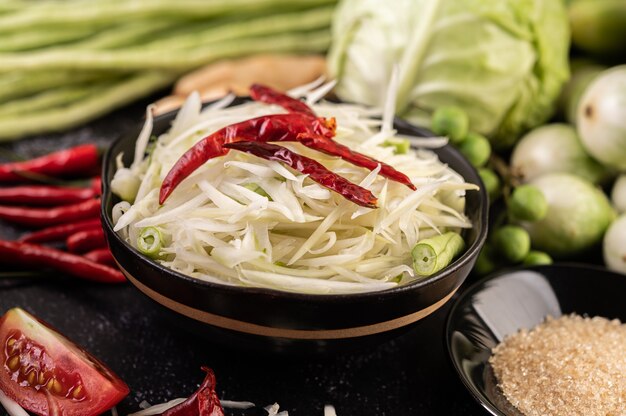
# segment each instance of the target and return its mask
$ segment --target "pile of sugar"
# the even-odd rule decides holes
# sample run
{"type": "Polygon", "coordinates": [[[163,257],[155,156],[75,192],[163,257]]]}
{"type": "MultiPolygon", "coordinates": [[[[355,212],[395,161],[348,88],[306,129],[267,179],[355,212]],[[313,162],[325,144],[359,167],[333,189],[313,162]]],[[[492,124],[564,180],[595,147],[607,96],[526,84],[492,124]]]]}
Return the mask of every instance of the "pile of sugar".
{"type": "Polygon", "coordinates": [[[489,362],[492,366],[500,388],[510,403],[527,416],[626,416],[626,324],[600,317],[586,318],[576,315],[567,315],[556,319],[548,317],[545,322],[530,330],[523,330],[508,337],[495,348],[489,362]]]}

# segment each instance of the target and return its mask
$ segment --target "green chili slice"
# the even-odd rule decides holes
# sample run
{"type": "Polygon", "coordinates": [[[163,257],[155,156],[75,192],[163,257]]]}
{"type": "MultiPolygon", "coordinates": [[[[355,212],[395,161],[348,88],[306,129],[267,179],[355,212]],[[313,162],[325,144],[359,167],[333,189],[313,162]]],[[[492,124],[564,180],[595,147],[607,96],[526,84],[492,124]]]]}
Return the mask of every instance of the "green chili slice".
{"type": "Polygon", "coordinates": [[[382,147],[394,147],[394,154],[407,154],[410,148],[410,142],[408,139],[390,138],[383,142],[382,147]]]}
{"type": "Polygon", "coordinates": [[[247,183],[249,184],[245,184],[242,186],[262,196],[266,197],[269,201],[273,201],[272,199],[262,187],[255,183],[247,183]]]}
{"type": "Polygon", "coordinates": [[[452,232],[447,233],[423,240],[417,243],[412,251],[413,265],[416,274],[422,276],[429,276],[439,271],[449,265],[462,251],[465,245],[463,238],[459,234],[452,232]]]}
{"type": "Polygon", "coordinates": [[[159,255],[163,245],[163,240],[162,235],[159,229],[155,227],[147,227],[142,230],[140,235],[137,240],[137,245],[140,252],[146,255],[151,258],[157,258],[159,255]]]}

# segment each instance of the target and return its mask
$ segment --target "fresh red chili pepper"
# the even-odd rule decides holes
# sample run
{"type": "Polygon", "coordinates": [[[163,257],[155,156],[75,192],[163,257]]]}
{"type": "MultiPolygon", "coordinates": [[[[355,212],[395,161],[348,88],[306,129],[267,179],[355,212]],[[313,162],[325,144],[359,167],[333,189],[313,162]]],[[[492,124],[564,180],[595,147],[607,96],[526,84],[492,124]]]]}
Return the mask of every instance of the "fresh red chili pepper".
{"type": "Polygon", "coordinates": [[[162,205],[178,184],[207,161],[213,158],[225,155],[228,150],[224,148],[224,144],[229,142],[257,140],[263,142],[272,142],[288,139],[292,141],[300,135],[332,137],[334,135],[335,123],[334,119],[312,118],[298,114],[277,114],[279,115],[262,116],[227,126],[204,138],[183,154],[169,172],[163,182],[160,191],[159,201],[162,205]]]}
{"type": "Polygon", "coordinates": [[[38,243],[65,240],[69,236],[78,232],[81,231],[93,229],[101,226],[101,220],[98,218],[95,218],[58,225],[46,228],[30,233],[23,235],[18,241],[30,243],[38,243]]]}
{"type": "Polygon", "coordinates": [[[161,413],[161,416],[224,416],[224,413],[215,390],[216,386],[216,378],[214,372],[209,368],[202,366],[202,370],[206,372],[206,376],[197,391],[190,396],[183,402],[161,413]]]}
{"type": "Polygon", "coordinates": [[[98,177],[93,178],[91,182],[90,186],[92,190],[96,196],[101,196],[102,192],[102,181],[100,176],[96,176],[98,177]]]}
{"type": "Polygon", "coordinates": [[[276,104],[282,107],[290,113],[299,113],[306,114],[313,117],[317,117],[312,109],[305,103],[299,100],[266,86],[259,84],[253,84],[250,88],[250,95],[253,100],[269,104],[276,104]]]}
{"type": "Polygon", "coordinates": [[[48,268],[74,276],[83,279],[107,283],[120,283],[125,282],[125,277],[119,270],[91,261],[81,256],[44,246],[19,242],[4,241],[0,240],[0,262],[7,264],[23,265],[30,267],[37,267],[48,268]]]}
{"type": "Polygon", "coordinates": [[[233,149],[252,154],[263,159],[277,161],[281,162],[302,173],[307,175],[316,182],[338,193],[347,199],[361,206],[372,208],[376,208],[377,199],[370,191],[349,181],[341,176],[332,172],[318,162],[307,157],[299,155],[284,147],[269,143],[251,142],[236,142],[224,144],[226,148],[233,149]]]}
{"type": "Polygon", "coordinates": [[[91,199],[79,203],[51,208],[42,208],[18,207],[0,206],[0,218],[19,225],[34,227],[42,227],[71,222],[88,218],[95,218],[99,216],[100,204],[100,199],[91,199]]]}
{"type": "Polygon", "coordinates": [[[54,177],[64,177],[68,176],[81,175],[92,172],[94,168],[99,166],[99,152],[97,147],[93,144],[87,144],[51,153],[47,155],[26,161],[0,164],[0,182],[8,182],[23,181],[28,180],[20,172],[32,173],[54,177]]]}
{"type": "Polygon", "coordinates": [[[0,188],[0,203],[12,205],[20,205],[57,206],[71,204],[94,198],[96,195],[93,188],[75,188],[41,185],[22,185],[24,186],[6,187],[0,188]]]}
{"type": "Polygon", "coordinates": [[[97,226],[99,227],[88,230],[79,231],[69,236],[66,241],[66,246],[69,252],[74,253],[84,253],[94,249],[106,247],[106,241],[104,232],[101,226],[97,226]]]}
{"type": "Polygon", "coordinates": [[[116,267],[116,263],[114,258],[112,254],[108,248],[99,248],[90,251],[84,254],[84,257],[87,259],[97,263],[111,266],[116,267]]]}

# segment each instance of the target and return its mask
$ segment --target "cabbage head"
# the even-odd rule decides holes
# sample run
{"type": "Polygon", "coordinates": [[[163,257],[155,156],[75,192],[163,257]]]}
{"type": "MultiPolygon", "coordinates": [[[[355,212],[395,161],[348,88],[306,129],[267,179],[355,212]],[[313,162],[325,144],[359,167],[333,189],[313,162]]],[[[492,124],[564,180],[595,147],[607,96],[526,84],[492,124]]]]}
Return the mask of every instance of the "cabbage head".
{"type": "Polygon", "coordinates": [[[394,67],[399,67],[399,85],[396,106],[398,114],[420,124],[428,123],[429,115],[435,108],[445,105],[458,105],[468,113],[471,129],[489,136],[497,147],[509,147],[522,132],[547,120],[562,86],[569,76],[568,62],[569,32],[566,10],[562,0],[342,0],[338,6],[332,26],[333,40],[329,56],[329,73],[338,80],[336,91],[340,99],[382,107],[387,85],[394,67]]]}

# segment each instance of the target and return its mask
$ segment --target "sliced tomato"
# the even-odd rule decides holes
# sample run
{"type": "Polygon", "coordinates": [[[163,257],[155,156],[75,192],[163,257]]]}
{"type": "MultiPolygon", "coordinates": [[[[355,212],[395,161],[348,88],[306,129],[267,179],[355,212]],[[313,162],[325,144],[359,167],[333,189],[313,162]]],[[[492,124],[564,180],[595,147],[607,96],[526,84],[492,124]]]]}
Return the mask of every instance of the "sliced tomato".
{"type": "Polygon", "coordinates": [[[0,320],[0,390],[27,410],[39,415],[62,415],[91,416],[98,415],[111,408],[126,396],[129,392],[127,385],[100,361],[43,322],[18,307],[8,311],[0,320]]]}

